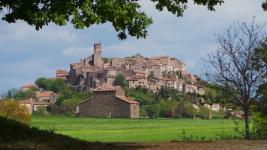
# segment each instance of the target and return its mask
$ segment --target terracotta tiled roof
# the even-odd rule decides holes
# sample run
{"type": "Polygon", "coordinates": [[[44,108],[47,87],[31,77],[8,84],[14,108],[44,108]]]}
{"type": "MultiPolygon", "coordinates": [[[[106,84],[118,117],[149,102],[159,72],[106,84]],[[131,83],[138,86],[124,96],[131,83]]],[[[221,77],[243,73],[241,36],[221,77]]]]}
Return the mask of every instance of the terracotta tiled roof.
{"type": "Polygon", "coordinates": [[[59,69],[56,71],[56,74],[68,74],[68,71],[59,69]]]}
{"type": "Polygon", "coordinates": [[[137,79],[132,77],[127,77],[126,80],[129,81],[137,81],[137,79]]]}
{"type": "Polygon", "coordinates": [[[56,71],[56,77],[64,77],[68,75],[68,71],[59,69],[59,70],[56,71]]]}
{"type": "Polygon", "coordinates": [[[129,97],[123,96],[116,96],[117,98],[128,103],[133,104],[139,104],[139,102],[135,101],[135,100],[129,97]]]}
{"type": "Polygon", "coordinates": [[[33,84],[26,84],[21,87],[22,88],[26,88],[37,87],[33,84]]]}
{"type": "Polygon", "coordinates": [[[36,96],[39,97],[49,97],[54,93],[51,91],[38,91],[37,93],[36,91],[36,96]]]}

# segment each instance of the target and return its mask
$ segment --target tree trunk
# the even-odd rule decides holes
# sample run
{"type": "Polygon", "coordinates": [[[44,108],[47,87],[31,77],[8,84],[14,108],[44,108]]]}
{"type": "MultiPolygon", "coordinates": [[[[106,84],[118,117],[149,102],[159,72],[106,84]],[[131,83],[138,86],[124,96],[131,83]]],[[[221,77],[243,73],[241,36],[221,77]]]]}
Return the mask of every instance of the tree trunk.
{"type": "Polygon", "coordinates": [[[244,115],[245,129],[245,138],[246,140],[250,139],[249,124],[249,110],[247,109],[244,110],[244,115]]]}

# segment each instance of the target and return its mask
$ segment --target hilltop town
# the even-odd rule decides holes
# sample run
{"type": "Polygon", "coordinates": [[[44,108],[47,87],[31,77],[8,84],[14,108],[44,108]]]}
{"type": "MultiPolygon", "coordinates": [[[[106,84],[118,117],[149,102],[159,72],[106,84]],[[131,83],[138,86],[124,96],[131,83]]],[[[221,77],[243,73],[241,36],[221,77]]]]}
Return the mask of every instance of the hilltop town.
{"type": "Polygon", "coordinates": [[[70,64],[70,68],[69,71],[63,70],[57,70],[56,77],[65,79],[72,87],[79,91],[83,91],[90,90],[101,87],[106,88],[114,86],[114,81],[117,75],[121,74],[125,77],[127,84],[128,88],[144,87],[151,91],[156,92],[162,87],[170,87],[175,89],[180,92],[185,93],[193,93],[201,95],[204,95],[205,93],[204,87],[198,84],[199,77],[195,75],[191,74],[185,70],[185,63],[175,58],[169,56],[165,56],[145,57],[138,53],[134,56],[122,58],[106,58],[102,56],[101,42],[94,44],[94,53],[90,56],[82,59],[77,63],[70,64]]]}

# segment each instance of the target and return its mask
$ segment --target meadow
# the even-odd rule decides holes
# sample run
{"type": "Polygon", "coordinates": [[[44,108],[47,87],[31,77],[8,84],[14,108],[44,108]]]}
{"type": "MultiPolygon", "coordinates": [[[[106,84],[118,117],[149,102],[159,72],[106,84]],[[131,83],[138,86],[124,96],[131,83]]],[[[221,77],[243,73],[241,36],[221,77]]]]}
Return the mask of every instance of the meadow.
{"type": "MultiPolygon", "coordinates": [[[[42,129],[49,130],[53,130],[57,133],[66,135],[83,140],[90,141],[113,142],[159,142],[174,141],[185,140],[182,138],[192,136],[192,137],[204,140],[214,140],[219,139],[223,136],[241,136],[233,130],[237,126],[232,119],[215,119],[211,120],[193,119],[114,119],[92,118],[64,117],[48,116],[33,116],[30,125],[42,129]],[[183,136],[182,132],[184,129],[185,136],[183,136]]],[[[241,120],[236,120],[239,124],[239,126],[243,125],[241,120]]]]}

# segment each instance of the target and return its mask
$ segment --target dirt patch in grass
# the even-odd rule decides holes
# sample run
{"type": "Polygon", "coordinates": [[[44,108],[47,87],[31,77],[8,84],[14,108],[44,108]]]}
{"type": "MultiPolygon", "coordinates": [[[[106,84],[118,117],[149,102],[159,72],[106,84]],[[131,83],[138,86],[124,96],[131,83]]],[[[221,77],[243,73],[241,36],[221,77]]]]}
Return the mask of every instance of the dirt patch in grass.
{"type": "Polygon", "coordinates": [[[116,150],[125,149],[136,150],[134,149],[143,150],[267,150],[267,140],[258,140],[244,141],[240,140],[236,141],[225,141],[203,142],[175,142],[153,143],[99,143],[84,142],[64,143],[49,143],[41,142],[37,143],[35,142],[29,141],[10,143],[0,143],[0,149],[15,150],[55,150],[59,149],[78,150],[116,150]]]}
{"type": "Polygon", "coordinates": [[[235,140],[231,141],[232,140],[228,141],[224,141],[204,142],[173,142],[159,143],[155,143],[137,144],[135,143],[126,145],[130,147],[135,146],[139,146],[138,150],[139,149],[146,150],[267,150],[267,140],[256,140],[244,141],[240,140],[236,141],[235,140]]]}

